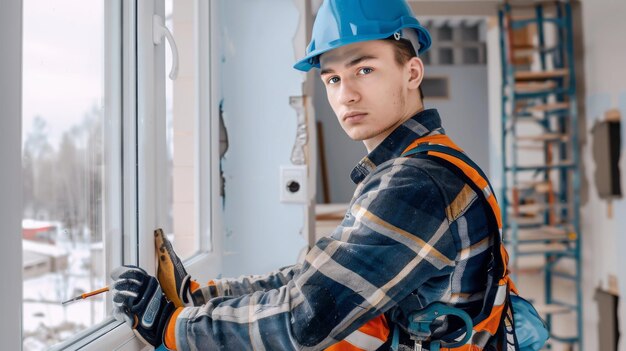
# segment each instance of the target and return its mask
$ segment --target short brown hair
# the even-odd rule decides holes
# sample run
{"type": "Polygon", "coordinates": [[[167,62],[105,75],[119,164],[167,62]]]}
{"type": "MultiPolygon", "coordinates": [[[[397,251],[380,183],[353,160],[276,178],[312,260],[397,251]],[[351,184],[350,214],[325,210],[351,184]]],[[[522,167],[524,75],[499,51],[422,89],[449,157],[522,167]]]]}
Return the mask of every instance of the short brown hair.
{"type": "MultiPolygon", "coordinates": [[[[412,58],[418,56],[412,44],[409,40],[403,39],[396,40],[392,35],[392,37],[385,39],[393,44],[394,48],[395,58],[396,62],[401,66],[403,65],[412,58]]],[[[420,97],[423,102],[424,96],[421,85],[420,84],[419,91],[420,97]]]]}

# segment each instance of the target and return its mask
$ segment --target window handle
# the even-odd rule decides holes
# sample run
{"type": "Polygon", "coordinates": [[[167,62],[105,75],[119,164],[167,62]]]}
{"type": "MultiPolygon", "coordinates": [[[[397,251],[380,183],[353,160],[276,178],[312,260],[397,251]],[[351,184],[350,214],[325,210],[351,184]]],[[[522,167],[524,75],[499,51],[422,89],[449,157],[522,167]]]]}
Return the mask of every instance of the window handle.
{"type": "Polygon", "coordinates": [[[171,49],[172,55],[172,65],[169,76],[171,80],[175,80],[177,76],[179,67],[178,52],[177,46],[173,37],[169,29],[165,26],[163,18],[160,16],[155,14],[153,17],[153,43],[157,45],[161,44],[163,40],[163,37],[165,37],[169,43],[171,49]]]}

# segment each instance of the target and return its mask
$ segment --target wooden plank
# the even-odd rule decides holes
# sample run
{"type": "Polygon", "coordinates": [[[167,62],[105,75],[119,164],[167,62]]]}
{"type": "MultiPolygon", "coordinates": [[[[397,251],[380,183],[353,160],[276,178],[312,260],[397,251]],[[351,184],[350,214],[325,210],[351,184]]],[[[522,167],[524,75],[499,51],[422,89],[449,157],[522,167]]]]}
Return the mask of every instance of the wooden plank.
{"type": "Polygon", "coordinates": [[[544,203],[538,204],[540,203],[533,203],[531,204],[526,204],[518,205],[518,211],[522,214],[533,215],[535,216],[543,213],[548,210],[557,210],[568,209],[568,210],[572,207],[570,204],[564,203],[565,204],[557,203],[552,205],[544,203]]]}
{"type": "MultiPolygon", "coordinates": [[[[521,171],[530,171],[537,170],[541,171],[549,169],[549,170],[556,169],[564,167],[572,167],[574,164],[569,160],[563,160],[557,163],[547,164],[540,164],[534,165],[530,164],[526,165],[518,165],[517,168],[518,172],[521,171]]],[[[512,167],[507,167],[507,170],[512,170],[512,167]]]]}
{"type": "Polygon", "coordinates": [[[537,141],[535,142],[544,141],[560,141],[565,142],[568,140],[568,136],[563,134],[557,133],[542,133],[544,134],[534,135],[517,136],[517,140],[520,141],[537,141]]]}
{"type": "Polygon", "coordinates": [[[518,240],[538,240],[568,240],[567,231],[561,228],[548,226],[544,226],[536,229],[524,229],[518,231],[518,240]]]}
{"type": "Polygon", "coordinates": [[[537,203],[533,204],[522,204],[518,206],[518,209],[520,213],[522,213],[536,215],[540,214],[541,212],[546,210],[546,206],[541,204],[535,204],[537,203]]]}
{"type": "Polygon", "coordinates": [[[535,216],[531,217],[519,216],[511,216],[510,221],[515,223],[519,225],[539,225],[543,223],[543,219],[535,216]]]}
{"type": "Polygon", "coordinates": [[[539,314],[562,314],[571,312],[572,310],[570,307],[558,305],[550,304],[538,304],[533,306],[535,307],[535,308],[539,314]]]}
{"type": "Polygon", "coordinates": [[[544,147],[539,145],[518,145],[517,148],[518,150],[531,151],[540,152],[544,152],[544,147]]]}
{"type": "Polygon", "coordinates": [[[566,244],[560,243],[550,243],[546,244],[540,243],[530,243],[528,244],[518,245],[518,252],[526,254],[535,254],[554,253],[567,252],[568,248],[566,244]]]}
{"type": "Polygon", "coordinates": [[[337,220],[342,221],[348,209],[349,204],[345,203],[335,203],[333,204],[318,204],[315,206],[316,220],[337,220]]]}
{"type": "Polygon", "coordinates": [[[551,81],[547,81],[545,82],[531,82],[515,83],[515,89],[516,93],[533,93],[542,92],[554,89],[558,86],[555,82],[551,81]]]}
{"type": "Polygon", "coordinates": [[[536,192],[540,193],[544,193],[550,189],[550,183],[546,181],[522,181],[524,182],[519,182],[516,187],[521,190],[534,188],[532,189],[536,191],[536,192]]]}

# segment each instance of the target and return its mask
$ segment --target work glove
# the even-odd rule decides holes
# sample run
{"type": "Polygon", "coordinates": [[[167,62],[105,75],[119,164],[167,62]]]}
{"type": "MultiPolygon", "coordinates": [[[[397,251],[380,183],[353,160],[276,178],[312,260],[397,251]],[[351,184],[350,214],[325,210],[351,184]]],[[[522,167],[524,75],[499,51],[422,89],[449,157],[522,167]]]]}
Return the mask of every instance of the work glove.
{"type": "Polygon", "coordinates": [[[174,304],[167,301],[156,278],[147,274],[143,269],[135,266],[122,266],[115,269],[111,274],[113,281],[112,287],[114,308],[113,313],[117,320],[124,321],[129,324],[137,336],[146,343],[157,347],[162,344],[163,335],[169,320],[175,310],[174,304]]]}
{"type": "Polygon", "coordinates": [[[158,256],[157,277],[165,295],[168,299],[174,303],[175,307],[186,307],[199,306],[205,303],[199,284],[191,278],[185,269],[182,262],[175,252],[171,243],[167,238],[161,228],[154,231],[155,239],[155,250],[158,256]]]}

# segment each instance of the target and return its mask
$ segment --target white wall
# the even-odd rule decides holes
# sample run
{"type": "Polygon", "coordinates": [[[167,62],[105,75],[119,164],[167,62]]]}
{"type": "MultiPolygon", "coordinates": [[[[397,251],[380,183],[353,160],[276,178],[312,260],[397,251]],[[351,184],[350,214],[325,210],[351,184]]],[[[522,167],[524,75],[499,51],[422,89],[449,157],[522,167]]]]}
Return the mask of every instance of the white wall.
{"type": "MultiPolygon", "coordinates": [[[[606,110],[613,108],[619,108],[623,117],[626,117],[626,69],[623,65],[626,61],[626,41],[623,36],[626,31],[626,24],[623,20],[623,15],[626,11],[626,2],[613,0],[582,0],[583,36],[584,40],[585,82],[586,94],[584,102],[586,106],[586,124],[584,132],[587,140],[583,150],[583,159],[587,188],[583,195],[583,199],[587,199],[581,208],[582,218],[584,269],[584,309],[585,349],[594,350],[598,348],[598,324],[599,318],[593,290],[600,284],[606,285],[609,274],[617,276],[621,295],[626,297],[626,259],[626,200],[613,201],[613,218],[607,217],[607,203],[599,199],[592,179],[595,166],[591,153],[592,140],[589,132],[595,120],[603,115],[606,110]]],[[[622,340],[619,350],[626,350],[623,327],[626,323],[626,305],[620,303],[620,324],[622,328],[622,340]]],[[[622,190],[626,184],[626,164],[624,160],[624,142],[622,142],[621,178],[622,190]]],[[[622,125],[622,138],[624,138],[624,125],[622,125]]]]}
{"type": "Polygon", "coordinates": [[[221,90],[223,99],[224,121],[228,134],[229,146],[222,163],[225,180],[223,258],[223,275],[228,276],[265,273],[281,266],[295,263],[300,249],[308,243],[301,234],[305,221],[304,217],[305,205],[279,203],[279,170],[281,165],[291,165],[290,157],[296,134],[296,111],[289,106],[289,97],[302,95],[302,74],[292,68],[295,59],[293,39],[298,29],[300,14],[292,0],[221,0],[220,5],[220,19],[222,51],[219,56],[222,62],[220,72],[221,90]]]}
{"type": "Polygon", "coordinates": [[[0,179],[0,222],[2,226],[0,252],[0,280],[3,284],[0,302],[3,323],[0,329],[0,340],[2,340],[2,349],[11,350],[21,350],[22,318],[22,274],[21,220],[22,216],[21,114],[22,38],[22,0],[3,0],[0,10],[0,46],[2,50],[0,57],[0,113],[0,163],[2,167],[0,179]]]}

